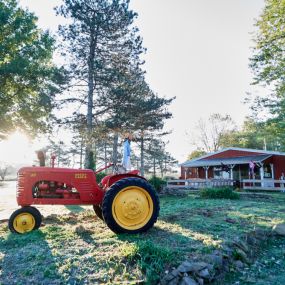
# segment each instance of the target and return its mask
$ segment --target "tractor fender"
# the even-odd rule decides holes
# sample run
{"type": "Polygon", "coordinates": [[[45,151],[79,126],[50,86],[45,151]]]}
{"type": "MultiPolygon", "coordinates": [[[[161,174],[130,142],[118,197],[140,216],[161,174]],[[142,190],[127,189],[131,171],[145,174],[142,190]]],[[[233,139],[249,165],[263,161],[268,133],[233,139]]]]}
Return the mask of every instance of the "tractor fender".
{"type": "Polygon", "coordinates": [[[107,176],[103,178],[101,182],[103,190],[105,190],[105,191],[111,186],[118,181],[125,178],[134,177],[142,179],[146,181],[147,181],[144,177],[140,176],[136,173],[129,172],[129,173],[116,174],[110,175],[107,176]]]}

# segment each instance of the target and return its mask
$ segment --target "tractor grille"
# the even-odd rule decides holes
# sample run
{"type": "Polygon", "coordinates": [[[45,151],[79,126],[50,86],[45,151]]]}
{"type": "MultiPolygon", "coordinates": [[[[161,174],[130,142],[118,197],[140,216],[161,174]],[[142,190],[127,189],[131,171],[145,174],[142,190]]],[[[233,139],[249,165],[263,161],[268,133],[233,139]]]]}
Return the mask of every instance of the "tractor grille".
{"type": "Polygon", "coordinates": [[[22,196],[22,194],[24,190],[24,174],[22,173],[18,173],[17,185],[16,192],[16,197],[18,197],[22,196]]]}

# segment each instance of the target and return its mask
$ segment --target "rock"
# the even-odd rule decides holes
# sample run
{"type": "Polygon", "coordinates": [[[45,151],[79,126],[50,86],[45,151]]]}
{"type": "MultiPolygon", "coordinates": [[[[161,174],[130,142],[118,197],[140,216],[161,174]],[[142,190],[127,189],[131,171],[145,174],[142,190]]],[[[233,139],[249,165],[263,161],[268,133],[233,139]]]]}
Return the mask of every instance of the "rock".
{"type": "Polygon", "coordinates": [[[218,269],[222,268],[223,264],[223,257],[221,255],[215,254],[210,255],[208,257],[209,261],[213,264],[214,268],[218,268],[218,269]]]}
{"type": "Polygon", "coordinates": [[[198,285],[196,281],[190,277],[188,276],[186,277],[185,277],[180,281],[179,285],[198,285]]]}
{"type": "Polygon", "coordinates": [[[223,221],[229,222],[227,223],[235,224],[236,222],[236,220],[229,218],[227,218],[223,221]]]}
{"type": "Polygon", "coordinates": [[[205,279],[209,279],[210,278],[210,274],[208,268],[206,268],[202,270],[197,273],[198,275],[199,276],[205,279]]]}
{"type": "Polygon", "coordinates": [[[197,272],[202,270],[206,268],[207,268],[208,264],[204,262],[196,262],[192,264],[192,270],[190,271],[195,272],[197,272]]]}
{"type": "Polygon", "coordinates": [[[198,284],[200,285],[204,285],[204,279],[200,278],[197,278],[198,284]]]}
{"type": "Polygon", "coordinates": [[[242,262],[244,262],[248,264],[252,263],[251,262],[247,255],[244,251],[239,248],[236,248],[236,254],[242,262]]]}
{"type": "Polygon", "coordinates": [[[257,229],[256,228],[254,232],[255,238],[256,238],[263,241],[267,239],[268,234],[265,230],[258,228],[257,229]]]}
{"type": "Polygon", "coordinates": [[[178,277],[180,273],[177,269],[174,269],[161,280],[161,284],[164,285],[172,284],[172,283],[169,283],[173,281],[174,282],[173,284],[179,284],[178,283],[179,277],[178,277]]]}
{"type": "Polygon", "coordinates": [[[193,263],[188,261],[185,261],[176,269],[182,273],[190,272],[193,271],[193,263]]]}
{"type": "Polygon", "coordinates": [[[208,264],[204,262],[194,262],[184,261],[177,269],[178,271],[182,273],[191,272],[197,272],[204,269],[208,267],[208,264]]]}
{"type": "Polygon", "coordinates": [[[256,237],[254,237],[250,234],[249,233],[246,237],[246,240],[249,245],[255,246],[258,242],[255,238],[256,237]]]}
{"type": "Polygon", "coordinates": [[[284,236],[285,236],[285,223],[281,223],[276,225],[273,227],[273,232],[277,234],[277,235],[284,236]]]}
{"type": "Polygon", "coordinates": [[[174,276],[175,277],[179,276],[180,272],[176,269],[175,269],[171,271],[170,275],[174,276]]]}
{"type": "Polygon", "coordinates": [[[239,270],[242,270],[244,267],[244,263],[242,261],[238,260],[236,262],[235,260],[235,264],[234,262],[236,268],[239,270]]]}
{"type": "Polygon", "coordinates": [[[178,285],[179,283],[179,277],[175,277],[175,278],[170,281],[171,282],[165,283],[168,285],[178,285]]]}
{"type": "Polygon", "coordinates": [[[233,251],[228,245],[224,244],[222,247],[223,252],[223,256],[228,258],[229,257],[232,255],[233,251]]]}
{"type": "Polygon", "coordinates": [[[233,242],[233,246],[234,245],[238,247],[244,251],[245,252],[249,252],[249,249],[247,245],[244,241],[240,240],[236,240],[233,242]]]}
{"type": "Polygon", "coordinates": [[[214,267],[212,264],[208,264],[207,267],[209,271],[213,271],[214,267]]]}

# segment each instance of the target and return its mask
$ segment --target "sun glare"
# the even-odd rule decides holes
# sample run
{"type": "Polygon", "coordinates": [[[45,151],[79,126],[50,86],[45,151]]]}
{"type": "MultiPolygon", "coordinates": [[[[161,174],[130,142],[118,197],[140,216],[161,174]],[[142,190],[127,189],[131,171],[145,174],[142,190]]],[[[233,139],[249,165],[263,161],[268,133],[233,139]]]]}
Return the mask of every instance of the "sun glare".
{"type": "Polygon", "coordinates": [[[16,132],[10,135],[7,140],[4,140],[0,142],[0,162],[13,165],[18,164],[27,164],[31,165],[35,157],[35,153],[33,149],[32,142],[30,142],[28,138],[25,134],[18,131],[16,131],[16,132]]]}

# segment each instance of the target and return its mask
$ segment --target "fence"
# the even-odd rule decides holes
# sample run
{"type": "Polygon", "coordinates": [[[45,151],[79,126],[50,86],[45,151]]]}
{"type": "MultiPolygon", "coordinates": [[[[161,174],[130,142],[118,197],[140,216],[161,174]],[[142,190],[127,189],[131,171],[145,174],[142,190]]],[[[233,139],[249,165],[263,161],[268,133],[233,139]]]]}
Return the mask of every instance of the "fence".
{"type": "Polygon", "coordinates": [[[242,181],[242,186],[244,189],[253,190],[257,190],[276,191],[285,191],[285,180],[281,180],[265,179],[261,180],[253,179],[245,179],[243,180],[242,181]]]}
{"type": "Polygon", "coordinates": [[[167,181],[167,183],[166,187],[171,188],[177,188],[196,189],[218,187],[229,186],[233,186],[234,184],[234,180],[228,179],[180,179],[178,180],[171,180],[167,181]]]}

